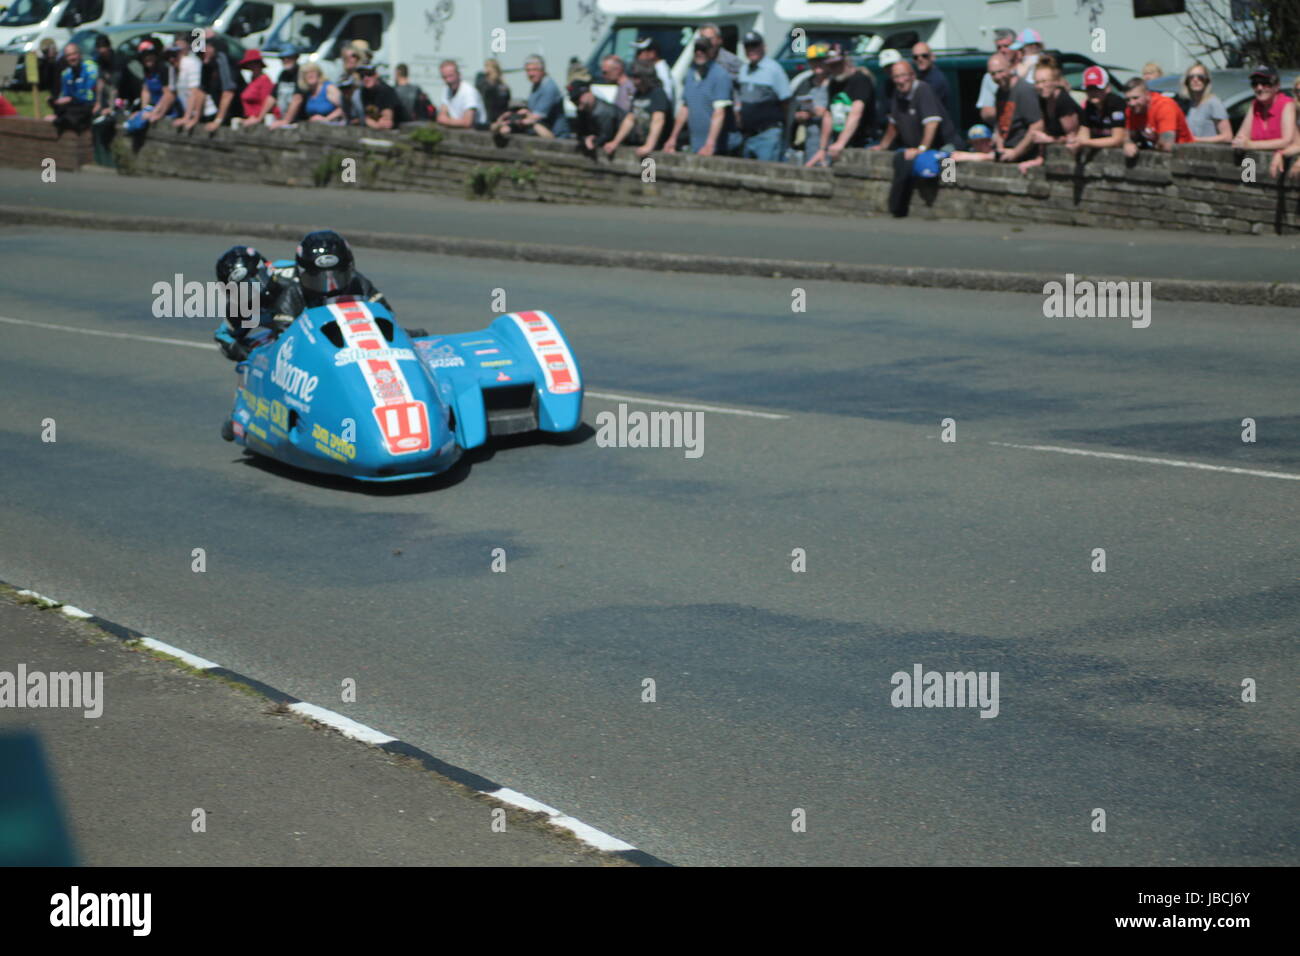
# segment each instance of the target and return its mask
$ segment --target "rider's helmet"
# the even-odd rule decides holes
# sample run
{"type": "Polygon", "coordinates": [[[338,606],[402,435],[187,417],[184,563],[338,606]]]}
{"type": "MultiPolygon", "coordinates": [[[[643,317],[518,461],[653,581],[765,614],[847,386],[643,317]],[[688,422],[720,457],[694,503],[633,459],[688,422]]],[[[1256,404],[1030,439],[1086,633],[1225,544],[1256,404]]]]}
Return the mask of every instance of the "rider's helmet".
{"type": "Polygon", "coordinates": [[[258,283],[264,291],[270,284],[270,275],[266,261],[256,249],[248,246],[233,246],[219,257],[216,264],[216,279],[222,283],[251,281],[258,283]]]}
{"type": "Polygon", "coordinates": [[[234,246],[225,252],[216,262],[216,277],[219,282],[226,285],[226,317],[248,320],[252,317],[245,314],[249,308],[260,309],[261,297],[270,288],[271,278],[267,263],[257,250],[248,246],[234,246]],[[242,295],[235,285],[248,282],[256,284],[250,294],[242,295]]]}
{"type": "Polygon", "coordinates": [[[349,245],[342,237],[332,230],[323,230],[310,233],[303,237],[296,251],[296,262],[299,281],[304,291],[320,295],[336,294],[350,286],[354,276],[354,257],[349,245]]]}

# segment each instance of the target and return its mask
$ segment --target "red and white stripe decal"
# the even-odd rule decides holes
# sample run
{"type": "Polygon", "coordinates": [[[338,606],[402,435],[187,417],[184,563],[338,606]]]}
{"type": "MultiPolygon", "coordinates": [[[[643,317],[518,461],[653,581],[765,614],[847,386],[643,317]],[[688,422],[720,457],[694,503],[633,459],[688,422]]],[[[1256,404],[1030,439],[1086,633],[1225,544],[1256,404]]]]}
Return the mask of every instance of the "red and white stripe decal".
{"type": "Polygon", "coordinates": [[[569,350],[563,341],[552,328],[552,321],[547,314],[539,312],[521,312],[511,316],[523,333],[536,360],[545,373],[547,389],[552,393],[561,394],[575,392],[582,388],[577,367],[569,350]]]}
{"type": "MultiPolygon", "coordinates": [[[[424,402],[414,400],[408,383],[397,359],[363,359],[357,363],[370,389],[375,405],[373,411],[391,455],[401,455],[430,450],[431,440],[427,408],[424,402]]],[[[354,299],[340,299],[328,304],[344,340],[344,347],[363,351],[385,349],[386,343],[367,305],[354,299]]]]}

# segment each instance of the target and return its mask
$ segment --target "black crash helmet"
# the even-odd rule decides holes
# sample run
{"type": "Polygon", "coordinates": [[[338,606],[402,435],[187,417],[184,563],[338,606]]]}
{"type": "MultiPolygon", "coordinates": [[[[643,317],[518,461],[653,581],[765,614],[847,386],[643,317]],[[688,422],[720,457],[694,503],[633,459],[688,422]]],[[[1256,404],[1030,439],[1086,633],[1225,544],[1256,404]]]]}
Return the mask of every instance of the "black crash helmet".
{"type": "Polygon", "coordinates": [[[270,285],[270,274],[265,260],[256,249],[246,246],[233,246],[216,261],[216,279],[222,283],[252,281],[257,282],[264,289],[270,285]]]}
{"type": "Polygon", "coordinates": [[[346,241],[334,231],[324,230],[310,233],[303,238],[297,249],[296,260],[299,281],[304,290],[323,295],[339,293],[350,285],[354,276],[354,259],[352,251],[346,241]]]}

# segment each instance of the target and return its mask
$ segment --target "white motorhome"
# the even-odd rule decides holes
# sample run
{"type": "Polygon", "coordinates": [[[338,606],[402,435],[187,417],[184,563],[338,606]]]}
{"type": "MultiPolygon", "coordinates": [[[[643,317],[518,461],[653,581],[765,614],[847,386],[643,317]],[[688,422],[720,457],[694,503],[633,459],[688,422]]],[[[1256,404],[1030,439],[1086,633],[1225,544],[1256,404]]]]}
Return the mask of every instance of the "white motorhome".
{"type": "Polygon", "coordinates": [[[785,39],[784,34],[789,26],[776,9],[780,5],[774,0],[597,0],[598,40],[585,62],[593,77],[600,77],[599,63],[603,57],[613,53],[630,63],[634,58],[633,44],[638,38],[649,37],[654,39],[661,55],[669,64],[675,83],[681,85],[692,58],[691,44],[699,27],[710,22],[718,24],[722,31],[724,47],[739,54],[740,39],[747,31],[756,30],[764,35],[770,52],[775,53],[785,39]]]}
{"type": "Polygon", "coordinates": [[[1048,49],[1084,54],[1100,62],[1122,65],[1136,74],[1147,61],[1158,61],[1167,73],[1181,72],[1195,59],[1193,38],[1183,14],[1159,14],[1164,7],[1146,0],[874,0],[775,0],[776,16],[803,30],[804,43],[849,35],[849,53],[870,54],[887,47],[905,50],[920,39],[941,50],[970,49],[992,51],[994,30],[1000,27],[1037,30],[1048,49]]]}
{"type": "Polygon", "coordinates": [[[51,38],[60,46],[66,43],[75,31],[131,21],[148,7],[147,0],[12,0],[0,19],[0,48],[11,48],[9,52],[27,52],[38,49],[44,39],[51,38]]]}
{"type": "Polygon", "coordinates": [[[167,11],[163,19],[170,22],[192,23],[197,26],[210,27],[216,31],[239,40],[245,48],[256,48],[264,44],[275,24],[292,10],[292,4],[264,2],[260,0],[176,0],[167,11]]]}
{"type": "Polygon", "coordinates": [[[563,84],[570,58],[581,58],[590,48],[591,27],[587,22],[595,8],[573,0],[398,0],[391,2],[366,3],[355,0],[319,0],[310,4],[296,4],[276,25],[263,47],[270,74],[278,73],[278,62],[271,62],[281,45],[292,44],[302,52],[303,61],[317,60],[331,77],[339,75],[341,50],[347,42],[359,38],[368,41],[377,61],[391,69],[401,62],[408,66],[411,79],[435,98],[442,87],[438,66],[443,60],[455,60],[468,80],[481,70],[487,58],[495,58],[507,74],[517,74],[515,95],[525,92],[521,86],[524,59],[537,53],[546,60],[548,72],[563,84]]]}

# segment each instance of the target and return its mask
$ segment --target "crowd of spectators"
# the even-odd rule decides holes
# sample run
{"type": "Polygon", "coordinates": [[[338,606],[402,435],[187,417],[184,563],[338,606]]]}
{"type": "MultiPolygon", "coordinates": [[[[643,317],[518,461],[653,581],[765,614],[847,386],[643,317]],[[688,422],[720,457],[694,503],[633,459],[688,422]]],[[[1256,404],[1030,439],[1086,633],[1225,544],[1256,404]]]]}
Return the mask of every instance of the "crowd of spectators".
{"type": "Polygon", "coordinates": [[[1071,90],[1037,30],[998,28],[975,104],[981,122],[964,131],[956,126],[962,104],[927,42],[879,52],[880,79],[834,44],[815,44],[806,49],[807,67],[793,81],[768,53],[764,38],[752,30],[740,40],[741,57],[725,48],[721,28],[709,23],[698,30],[691,44],[692,61],[679,89],[653,38],[637,39],[633,62],[606,55],[595,78],[574,61],[561,87],[539,55],[525,60],[526,96],[518,97],[492,58],[469,84],[453,59],[439,64],[443,88],[435,99],[411,81],[406,66],[398,63],[391,86],[364,39],[343,47],[336,77],[314,62],[300,63],[297,49],[278,50],[281,68],[273,82],[259,50],[249,50],[235,63],[212,30],[200,45],[180,34],[169,44],[147,37],[124,63],[102,36],[90,57],[69,43],[60,57],[52,42],[41,46],[37,82],[48,93],[49,119],[61,130],[81,130],[121,118],[131,133],[165,121],[183,130],[318,123],[390,129],[415,120],[451,128],[489,130],[500,144],[518,135],[571,140],[593,158],[627,149],[639,158],[660,150],[822,166],[838,163],[849,149],[889,150],[895,154],[890,211],[905,216],[914,179],[936,176],[942,160],[1015,163],[1023,173],[1042,163],[1046,146],[1059,143],[1072,152],[1118,149],[1131,158],[1143,150],[1168,151],[1183,143],[1223,144],[1237,149],[1272,150],[1272,171],[1300,175],[1296,105],[1300,97],[1300,79],[1285,93],[1276,69],[1261,65],[1250,74],[1254,98],[1235,134],[1204,63],[1192,63],[1173,97],[1147,85],[1164,71],[1154,62],[1117,88],[1105,67],[1091,65],[1082,74],[1082,90],[1071,90]]]}

